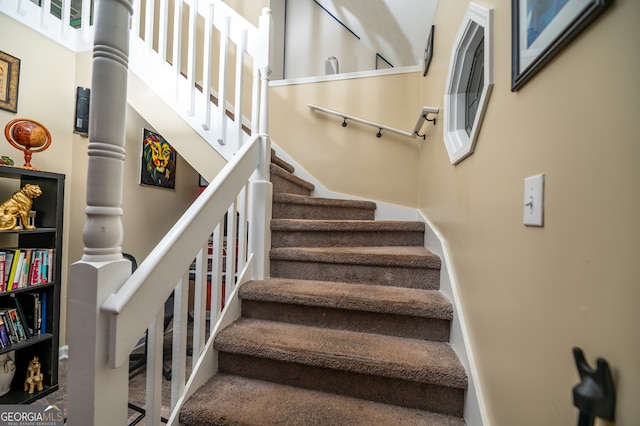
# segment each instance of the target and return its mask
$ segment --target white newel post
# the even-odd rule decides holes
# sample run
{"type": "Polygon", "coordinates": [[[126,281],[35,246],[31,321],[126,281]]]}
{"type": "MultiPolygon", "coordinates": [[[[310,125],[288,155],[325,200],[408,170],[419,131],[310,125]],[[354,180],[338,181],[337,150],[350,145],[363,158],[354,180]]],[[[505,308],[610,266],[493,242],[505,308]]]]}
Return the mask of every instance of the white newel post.
{"type": "Polygon", "coordinates": [[[252,116],[253,121],[258,120],[258,132],[260,136],[260,155],[259,164],[252,185],[252,202],[251,211],[252,219],[250,225],[254,229],[250,231],[250,252],[255,253],[254,266],[254,278],[263,279],[268,277],[270,273],[269,262],[269,252],[271,243],[270,232],[270,223],[272,215],[272,198],[273,190],[269,175],[270,171],[271,146],[268,134],[268,88],[271,71],[269,67],[270,49],[273,28],[271,11],[265,7],[259,21],[260,47],[260,57],[255,59],[260,72],[259,117],[252,116]]]}
{"type": "Polygon", "coordinates": [[[126,364],[113,370],[108,366],[110,316],[99,310],[105,298],[117,290],[131,274],[130,263],[121,257],[123,233],[121,218],[125,151],[125,126],[129,39],[129,21],[133,11],[132,0],[97,0],[95,4],[95,27],[90,108],[86,220],[83,232],[84,252],[82,260],[72,264],[68,294],[68,333],[69,353],[68,376],[68,419],[71,426],[127,424],[128,368],[126,364]]]}

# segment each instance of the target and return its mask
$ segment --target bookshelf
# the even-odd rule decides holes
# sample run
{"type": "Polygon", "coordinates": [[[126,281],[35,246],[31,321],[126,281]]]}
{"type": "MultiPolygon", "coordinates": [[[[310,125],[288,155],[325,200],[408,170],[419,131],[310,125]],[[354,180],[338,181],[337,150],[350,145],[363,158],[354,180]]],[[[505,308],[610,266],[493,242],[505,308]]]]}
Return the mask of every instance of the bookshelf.
{"type": "MultiPolygon", "coordinates": [[[[0,231],[0,254],[16,251],[25,252],[32,250],[26,281],[21,284],[0,289],[0,312],[12,309],[17,299],[22,311],[22,320],[26,322],[24,339],[19,339],[3,345],[0,329],[0,360],[6,359],[7,355],[11,356],[15,365],[15,373],[8,392],[0,398],[0,404],[29,404],[58,389],[59,314],[60,308],[61,271],[64,195],[64,175],[56,173],[13,167],[0,166],[0,203],[10,198],[12,194],[27,184],[38,184],[43,193],[33,200],[32,211],[35,211],[35,230],[8,230],[0,231]],[[43,389],[30,394],[23,390],[29,363],[34,357],[39,357],[41,368],[43,389]],[[48,258],[49,269],[43,267],[35,268],[36,250],[47,251],[47,258],[42,255],[40,263],[48,258]],[[39,301],[42,309],[37,309],[39,301]],[[38,326],[38,315],[41,321],[38,326]]],[[[0,369],[0,384],[4,381],[0,369]]],[[[5,263],[5,269],[10,267],[5,263]]]]}

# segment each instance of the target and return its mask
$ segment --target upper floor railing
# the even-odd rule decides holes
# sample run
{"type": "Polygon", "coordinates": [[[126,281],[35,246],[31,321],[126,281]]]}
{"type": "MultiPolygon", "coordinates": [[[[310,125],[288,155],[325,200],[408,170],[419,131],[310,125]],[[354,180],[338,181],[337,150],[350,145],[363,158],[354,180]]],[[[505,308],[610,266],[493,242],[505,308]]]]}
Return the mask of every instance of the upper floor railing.
{"type": "MultiPolygon", "coordinates": [[[[225,159],[230,159],[238,148],[259,125],[256,107],[260,83],[259,68],[269,66],[269,55],[272,39],[271,13],[266,9],[257,28],[221,0],[187,0],[179,1],[158,0],[145,2],[133,1],[130,22],[125,26],[130,27],[128,67],[225,159]]],[[[17,20],[75,52],[92,51],[95,29],[93,20],[98,1],[88,0],[0,0],[0,12],[17,20]]]]}

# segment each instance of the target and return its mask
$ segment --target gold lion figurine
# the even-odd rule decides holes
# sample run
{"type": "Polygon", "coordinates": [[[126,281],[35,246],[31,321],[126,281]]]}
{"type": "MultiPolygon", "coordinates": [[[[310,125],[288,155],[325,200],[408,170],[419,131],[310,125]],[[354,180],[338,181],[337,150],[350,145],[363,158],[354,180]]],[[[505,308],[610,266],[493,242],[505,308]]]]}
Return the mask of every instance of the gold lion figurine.
{"type": "Polygon", "coordinates": [[[28,220],[29,212],[33,204],[33,199],[38,197],[42,194],[42,190],[38,185],[32,184],[25,184],[20,190],[16,192],[7,200],[0,205],[0,230],[17,230],[22,229],[18,222],[18,217],[20,218],[25,229],[35,229],[35,226],[29,225],[28,220]]]}
{"type": "Polygon", "coordinates": [[[28,391],[28,394],[33,394],[35,390],[39,391],[43,391],[43,375],[41,372],[41,365],[38,357],[34,357],[29,363],[27,371],[27,377],[25,381],[24,387],[24,391],[28,391]]]}

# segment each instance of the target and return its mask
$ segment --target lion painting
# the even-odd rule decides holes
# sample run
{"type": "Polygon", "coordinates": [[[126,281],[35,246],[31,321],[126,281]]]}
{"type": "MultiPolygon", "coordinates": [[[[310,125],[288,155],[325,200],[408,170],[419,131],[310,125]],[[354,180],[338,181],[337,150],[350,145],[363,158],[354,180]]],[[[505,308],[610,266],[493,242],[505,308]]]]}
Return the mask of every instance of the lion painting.
{"type": "Polygon", "coordinates": [[[25,184],[20,190],[16,192],[7,200],[0,205],[0,230],[18,230],[23,228],[17,223],[19,217],[25,229],[33,229],[36,227],[28,223],[28,216],[33,204],[33,199],[42,195],[42,190],[38,185],[32,184],[25,184]]]}
{"type": "Polygon", "coordinates": [[[141,183],[144,184],[174,189],[175,185],[175,174],[176,152],[173,148],[162,136],[145,129],[144,134],[143,150],[141,170],[141,183]]]}

